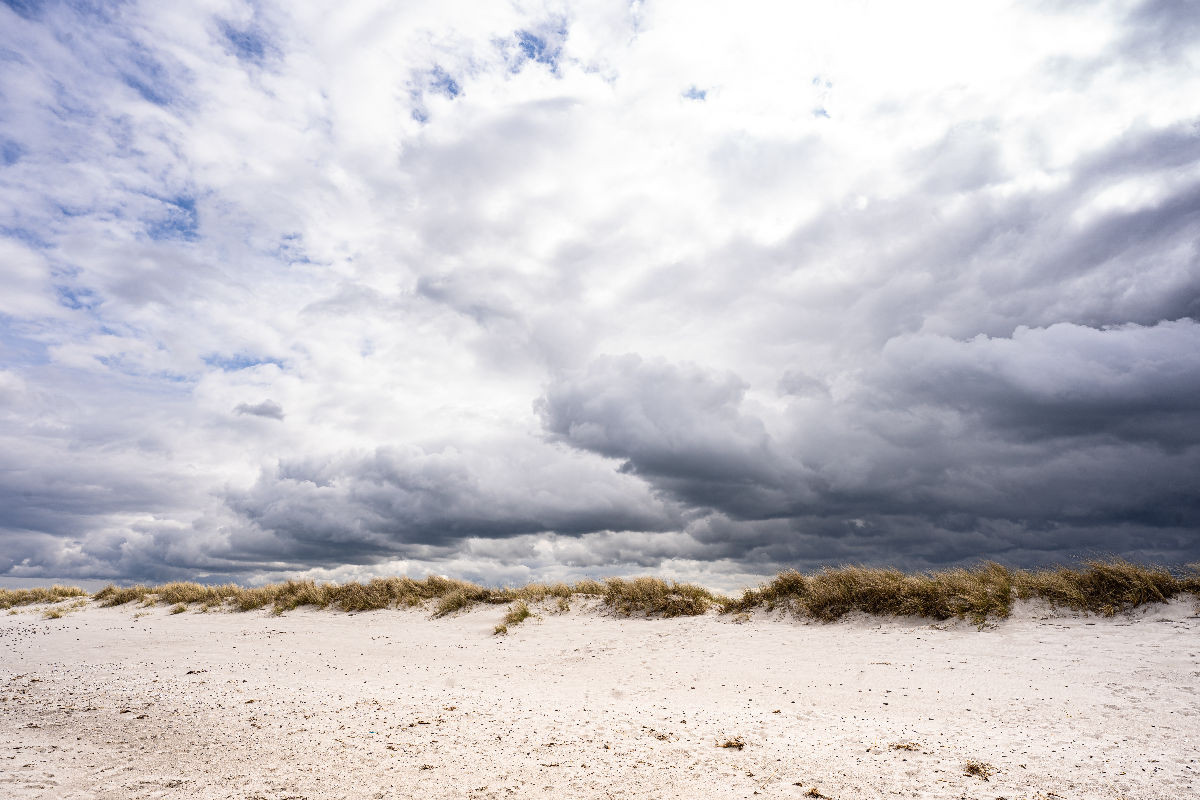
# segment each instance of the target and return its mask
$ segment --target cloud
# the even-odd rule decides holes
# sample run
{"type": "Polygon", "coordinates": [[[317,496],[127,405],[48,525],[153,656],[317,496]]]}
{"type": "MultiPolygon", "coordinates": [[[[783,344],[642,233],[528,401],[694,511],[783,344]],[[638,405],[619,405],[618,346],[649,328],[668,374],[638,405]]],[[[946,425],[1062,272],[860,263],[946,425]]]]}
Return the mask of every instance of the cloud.
{"type": "Polygon", "coordinates": [[[563,377],[551,385],[538,405],[545,427],[557,440],[606,457],[620,459],[622,471],[642,477],[688,504],[735,510],[744,518],[777,515],[791,501],[791,491],[782,491],[786,484],[798,489],[801,466],[777,450],[761,420],[740,410],[747,385],[732,374],[713,374],[691,365],[678,366],[661,362],[647,363],[636,356],[597,359],[581,374],[563,377]]]}
{"type": "Polygon", "coordinates": [[[752,3],[733,17],[694,3],[407,4],[343,3],[335,15],[314,5],[224,0],[214,5],[6,3],[0,9],[0,552],[0,575],[118,579],[330,577],[431,570],[495,581],[661,570],[725,586],[785,567],[853,560],[926,567],[988,557],[1035,564],[1106,551],[1170,562],[1200,559],[1196,505],[1200,162],[1193,13],[1182,1],[882,5],[865,20],[854,5],[752,3]]]}
{"type": "Polygon", "coordinates": [[[277,403],[269,399],[256,404],[240,403],[234,409],[237,414],[246,414],[280,420],[284,418],[283,408],[277,403]]]}
{"type": "Polygon", "coordinates": [[[1163,448],[1185,448],[1200,443],[1193,431],[1200,420],[1200,325],[1189,318],[1146,326],[1128,324],[1107,329],[1060,323],[1044,329],[1018,328],[1010,338],[977,337],[965,342],[942,337],[918,336],[893,339],[883,351],[888,397],[905,396],[910,402],[944,407],[971,418],[971,424],[1010,440],[1052,441],[1061,446],[1064,439],[1088,437],[1153,444],[1163,448]]]}
{"type": "MultiPolygon", "coordinates": [[[[774,551],[776,561],[837,558],[847,536],[888,552],[907,539],[922,539],[920,551],[967,559],[971,549],[1028,558],[1030,550],[1069,548],[1105,552],[1150,551],[1186,558],[1193,547],[1188,531],[1200,526],[1200,504],[1185,487],[1200,473],[1200,400],[1199,326],[1188,320],[1102,329],[1060,323],[1045,329],[1018,329],[1012,337],[957,340],[942,336],[916,335],[891,339],[872,365],[836,394],[802,394],[780,414],[756,416],[744,407],[745,385],[734,376],[706,374],[694,368],[642,363],[638,358],[604,359],[551,385],[540,407],[547,430],[561,442],[622,461],[622,468],[690,507],[706,509],[723,521],[716,529],[733,559],[774,551]],[[1028,531],[1043,531],[1044,547],[1034,547],[1025,537],[1028,531]],[[745,523],[780,519],[775,528],[745,523]]],[[[714,529],[708,520],[688,528],[693,533],[714,529]]],[[[915,558],[912,543],[903,548],[907,558],[915,558]]]]}
{"type": "Polygon", "coordinates": [[[355,563],[454,546],[466,539],[490,540],[550,532],[568,536],[607,531],[663,532],[681,524],[677,511],[651,496],[636,480],[570,454],[517,441],[478,445],[471,452],[450,448],[432,452],[417,448],[379,448],[372,452],[285,462],[266,473],[248,490],[229,493],[228,505],[254,529],[234,536],[230,544],[240,557],[259,558],[282,555],[294,563],[318,566],[337,561],[355,563]]]}

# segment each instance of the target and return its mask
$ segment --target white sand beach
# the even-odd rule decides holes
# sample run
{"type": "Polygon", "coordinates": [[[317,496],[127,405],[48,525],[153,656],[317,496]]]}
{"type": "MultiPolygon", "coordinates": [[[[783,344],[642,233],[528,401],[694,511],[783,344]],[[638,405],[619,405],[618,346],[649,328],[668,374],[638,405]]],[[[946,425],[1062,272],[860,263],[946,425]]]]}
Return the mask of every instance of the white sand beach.
{"type": "Polygon", "coordinates": [[[1052,615],[1029,606],[982,632],[965,623],[859,618],[832,624],[801,622],[776,614],[647,620],[621,618],[582,603],[563,615],[546,608],[502,637],[491,634],[504,609],[491,606],[436,620],[420,610],[348,614],[334,611],[169,613],[168,608],[86,607],[52,620],[34,605],[0,619],[0,798],[236,798],[248,800],[315,800],[322,798],[624,798],[876,797],[1172,800],[1200,795],[1200,621],[1190,598],[1112,618],[1052,615]],[[995,767],[987,781],[964,771],[971,760],[995,767]],[[740,738],[743,748],[716,746],[740,738]]]}

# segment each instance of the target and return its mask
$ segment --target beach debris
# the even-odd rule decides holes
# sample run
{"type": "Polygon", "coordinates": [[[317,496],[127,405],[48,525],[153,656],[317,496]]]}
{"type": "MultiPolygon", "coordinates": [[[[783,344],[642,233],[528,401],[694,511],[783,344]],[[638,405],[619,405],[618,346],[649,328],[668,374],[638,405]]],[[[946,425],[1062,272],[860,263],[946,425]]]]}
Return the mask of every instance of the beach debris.
{"type": "Polygon", "coordinates": [[[988,763],[973,759],[967,761],[964,767],[965,774],[976,777],[984,781],[988,781],[990,777],[998,772],[997,768],[988,763]]]}
{"type": "Polygon", "coordinates": [[[717,746],[722,748],[742,750],[745,746],[745,740],[740,736],[728,738],[723,742],[717,741],[717,746]]]}

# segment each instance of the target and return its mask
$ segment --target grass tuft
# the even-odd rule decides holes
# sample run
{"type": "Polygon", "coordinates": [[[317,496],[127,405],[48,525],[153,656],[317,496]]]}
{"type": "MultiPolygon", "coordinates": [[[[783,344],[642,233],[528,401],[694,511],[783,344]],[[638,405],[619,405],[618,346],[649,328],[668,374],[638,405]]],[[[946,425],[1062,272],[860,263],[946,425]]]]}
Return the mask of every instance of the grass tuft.
{"type": "Polygon", "coordinates": [[[55,585],[49,588],[41,587],[25,589],[0,589],[0,610],[20,606],[43,603],[52,603],[74,597],[88,597],[87,593],[77,587],[55,585]]]}
{"type": "Polygon", "coordinates": [[[507,625],[517,625],[533,615],[525,601],[516,601],[510,608],[503,621],[507,625]]]}
{"type": "Polygon", "coordinates": [[[699,586],[666,581],[649,576],[631,579],[610,578],[605,583],[603,597],[605,604],[622,615],[631,616],[636,613],[648,616],[674,617],[701,615],[711,607],[727,601],[699,586]]]}
{"type": "Polygon", "coordinates": [[[511,626],[518,625],[533,615],[527,603],[523,600],[517,600],[511,606],[503,619],[502,623],[497,625],[493,632],[496,635],[500,635],[507,634],[511,626]]]}
{"type": "Polygon", "coordinates": [[[988,763],[976,760],[968,760],[964,766],[964,774],[976,777],[984,781],[988,781],[992,775],[996,774],[997,768],[988,763]]]}

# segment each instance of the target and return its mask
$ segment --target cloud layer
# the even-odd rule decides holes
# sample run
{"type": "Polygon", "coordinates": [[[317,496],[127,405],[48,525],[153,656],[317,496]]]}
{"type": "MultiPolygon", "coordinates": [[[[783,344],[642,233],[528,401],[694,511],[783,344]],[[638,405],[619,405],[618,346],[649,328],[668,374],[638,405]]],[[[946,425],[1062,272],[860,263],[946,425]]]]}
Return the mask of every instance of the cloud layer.
{"type": "Polygon", "coordinates": [[[1170,562],[1200,559],[1200,50],[1189,4],[1149,0],[1073,3],[745,4],[736,17],[690,3],[341,4],[66,2],[0,4],[0,577],[261,579],[288,574],[335,578],[434,571],[491,582],[656,571],[727,587],[783,567],[854,561],[924,567],[990,557],[1025,565],[1107,553],[1170,562]]]}

